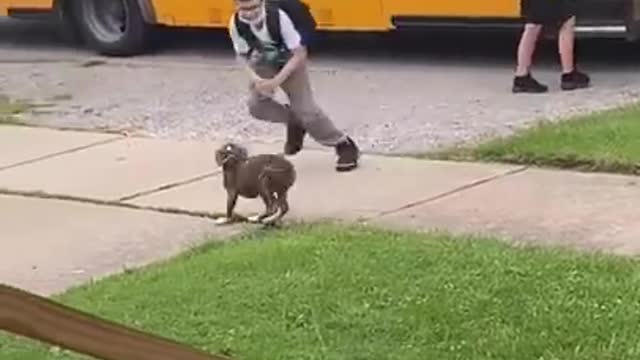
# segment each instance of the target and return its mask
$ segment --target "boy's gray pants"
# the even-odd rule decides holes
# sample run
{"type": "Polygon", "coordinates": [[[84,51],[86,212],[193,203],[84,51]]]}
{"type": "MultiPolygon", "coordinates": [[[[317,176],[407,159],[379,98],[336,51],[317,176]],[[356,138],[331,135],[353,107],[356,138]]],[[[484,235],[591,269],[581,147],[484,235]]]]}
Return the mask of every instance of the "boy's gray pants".
{"type": "MultiPolygon", "coordinates": [[[[250,96],[248,102],[249,111],[252,116],[261,120],[277,123],[286,123],[293,121],[304,127],[309,135],[320,144],[333,147],[347,139],[346,135],[335,127],[333,123],[320,107],[316,104],[311,87],[307,66],[303,63],[282,83],[281,87],[289,99],[289,108],[272,99],[257,92],[254,87],[250,85],[250,96]]],[[[273,78],[279,71],[276,67],[253,61],[251,65],[255,72],[262,78],[273,78]]]]}

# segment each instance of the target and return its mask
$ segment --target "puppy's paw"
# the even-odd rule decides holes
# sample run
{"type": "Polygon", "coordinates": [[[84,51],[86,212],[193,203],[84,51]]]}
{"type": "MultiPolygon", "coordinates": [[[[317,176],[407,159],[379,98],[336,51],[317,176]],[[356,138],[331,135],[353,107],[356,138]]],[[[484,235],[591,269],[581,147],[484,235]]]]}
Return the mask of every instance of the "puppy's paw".
{"type": "Polygon", "coordinates": [[[257,215],[251,216],[247,218],[247,221],[251,223],[260,223],[261,221],[261,215],[259,214],[257,215]]]}
{"type": "Polygon", "coordinates": [[[228,224],[232,222],[232,219],[230,218],[225,217],[222,217],[215,219],[215,224],[218,225],[224,225],[228,224]]]}
{"type": "Polygon", "coordinates": [[[281,217],[282,217],[280,208],[275,213],[270,216],[266,217],[267,218],[262,219],[262,223],[266,225],[275,225],[279,222],[281,221],[281,217]]]}

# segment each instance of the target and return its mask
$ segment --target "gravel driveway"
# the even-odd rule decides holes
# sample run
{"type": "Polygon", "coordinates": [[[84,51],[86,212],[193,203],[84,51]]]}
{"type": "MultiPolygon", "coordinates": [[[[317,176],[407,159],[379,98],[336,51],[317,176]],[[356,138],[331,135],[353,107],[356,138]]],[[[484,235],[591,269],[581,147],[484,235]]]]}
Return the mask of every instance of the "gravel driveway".
{"type": "MultiPolygon", "coordinates": [[[[323,50],[312,62],[312,78],[318,101],[343,129],[354,135],[364,150],[379,152],[419,152],[488,135],[507,134],[542,117],[552,117],[602,108],[637,99],[640,95],[640,67],[628,58],[637,54],[630,45],[607,42],[584,42],[581,62],[592,75],[595,88],[565,94],[559,91],[555,49],[552,44],[540,55],[544,61],[535,74],[550,85],[552,92],[542,95],[511,95],[510,89],[513,41],[505,42],[499,38],[488,38],[493,44],[478,45],[478,40],[452,38],[427,42],[423,49],[395,46],[395,52],[372,43],[360,43],[354,49],[345,39],[323,50]]],[[[48,26],[3,22],[0,26],[0,93],[13,98],[27,99],[52,105],[38,109],[30,121],[51,126],[111,129],[136,129],[152,136],[183,139],[225,139],[278,142],[283,138],[284,128],[250,119],[245,106],[247,84],[244,74],[235,67],[225,39],[211,34],[185,35],[169,41],[166,50],[159,54],[127,59],[101,59],[88,52],[70,48],[51,39],[48,26]],[[97,59],[107,63],[86,63],[97,59]]]]}

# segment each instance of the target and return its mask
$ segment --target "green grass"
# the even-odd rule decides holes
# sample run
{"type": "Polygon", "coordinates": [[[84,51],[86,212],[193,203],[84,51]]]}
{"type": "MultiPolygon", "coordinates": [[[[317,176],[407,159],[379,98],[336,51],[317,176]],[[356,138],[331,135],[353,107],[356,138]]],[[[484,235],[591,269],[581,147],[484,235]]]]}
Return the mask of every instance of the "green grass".
{"type": "Polygon", "coordinates": [[[21,125],[25,123],[17,117],[19,115],[33,108],[33,105],[27,102],[21,101],[12,101],[5,96],[0,96],[0,125],[21,125]]]}
{"type": "Polygon", "coordinates": [[[477,145],[443,150],[425,156],[431,158],[454,160],[501,162],[587,171],[612,172],[630,174],[640,174],[640,104],[633,105],[571,118],[560,122],[543,122],[538,126],[519,132],[512,136],[495,139],[477,145]]]}
{"type": "MultiPolygon", "coordinates": [[[[545,248],[516,248],[494,240],[450,237],[445,234],[422,234],[382,231],[369,228],[316,225],[255,234],[225,245],[212,245],[142,271],[129,272],[92,285],[74,289],[57,298],[64,303],[217,353],[227,352],[238,359],[296,359],[358,360],[383,359],[411,360],[486,359],[533,360],[546,359],[623,360],[640,359],[640,265],[634,260],[545,248]]],[[[5,338],[0,358],[8,360],[74,359],[64,352],[52,352],[28,342],[10,342],[5,338]]]]}

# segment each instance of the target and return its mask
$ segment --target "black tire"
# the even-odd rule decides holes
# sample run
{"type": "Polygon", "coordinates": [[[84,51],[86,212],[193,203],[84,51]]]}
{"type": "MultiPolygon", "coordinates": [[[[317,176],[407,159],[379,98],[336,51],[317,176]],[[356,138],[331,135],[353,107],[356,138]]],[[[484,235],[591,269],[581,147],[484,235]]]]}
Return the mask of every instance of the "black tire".
{"type": "Polygon", "coordinates": [[[102,55],[111,56],[133,56],[145,52],[150,29],[149,25],[145,23],[138,0],[73,0],[73,13],[82,37],[86,45],[102,55]]]}

